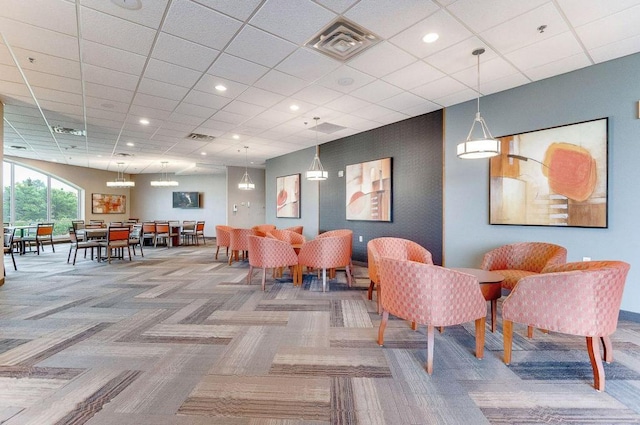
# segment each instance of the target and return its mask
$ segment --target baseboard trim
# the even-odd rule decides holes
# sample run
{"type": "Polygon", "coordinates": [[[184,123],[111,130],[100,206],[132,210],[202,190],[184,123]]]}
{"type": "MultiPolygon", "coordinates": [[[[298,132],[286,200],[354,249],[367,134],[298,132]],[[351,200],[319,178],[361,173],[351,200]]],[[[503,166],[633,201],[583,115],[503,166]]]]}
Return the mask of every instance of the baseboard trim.
{"type": "Polygon", "coordinates": [[[619,320],[625,320],[640,323],[640,313],[631,312],[629,311],[620,310],[619,315],[619,320]]]}

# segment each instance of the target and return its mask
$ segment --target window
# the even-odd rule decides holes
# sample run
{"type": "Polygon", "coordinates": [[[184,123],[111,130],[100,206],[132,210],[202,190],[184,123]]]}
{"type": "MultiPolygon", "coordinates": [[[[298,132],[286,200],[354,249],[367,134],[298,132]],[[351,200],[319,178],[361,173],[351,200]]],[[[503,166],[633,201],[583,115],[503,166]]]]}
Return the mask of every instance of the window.
{"type": "Polygon", "coordinates": [[[80,217],[80,189],[70,185],[50,175],[13,163],[4,161],[3,166],[3,177],[4,181],[3,196],[3,221],[18,225],[22,225],[40,222],[55,222],[54,235],[66,234],[71,225],[71,221],[80,217]]]}

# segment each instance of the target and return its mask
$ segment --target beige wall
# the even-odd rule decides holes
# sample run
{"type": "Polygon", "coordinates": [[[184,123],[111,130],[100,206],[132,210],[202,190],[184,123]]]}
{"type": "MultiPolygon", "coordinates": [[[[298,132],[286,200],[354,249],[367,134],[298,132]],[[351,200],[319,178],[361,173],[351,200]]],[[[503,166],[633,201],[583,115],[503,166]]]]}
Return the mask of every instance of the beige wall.
{"type": "Polygon", "coordinates": [[[227,187],[227,209],[228,225],[233,227],[242,228],[249,228],[256,225],[265,223],[265,169],[259,169],[249,168],[248,173],[256,188],[253,190],[247,191],[238,189],[238,184],[243,176],[245,171],[245,167],[227,167],[228,184],[227,187]],[[237,211],[233,211],[233,205],[237,205],[237,211]]]}

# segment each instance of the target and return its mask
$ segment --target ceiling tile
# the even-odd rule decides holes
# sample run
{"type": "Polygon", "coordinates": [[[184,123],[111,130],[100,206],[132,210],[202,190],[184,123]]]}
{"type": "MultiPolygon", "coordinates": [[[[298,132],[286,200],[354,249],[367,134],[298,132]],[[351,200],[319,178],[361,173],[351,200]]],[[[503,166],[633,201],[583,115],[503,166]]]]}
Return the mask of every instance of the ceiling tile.
{"type": "Polygon", "coordinates": [[[270,91],[286,96],[290,96],[307,85],[306,82],[296,77],[291,76],[275,70],[271,70],[255,83],[255,87],[261,88],[270,91]]]}
{"type": "Polygon", "coordinates": [[[316,83],[321,85],[344,93],[348,93],[375,80],[375,78],[348,66],[344,65],[341,67],[319,79],[316,83]]]}
{"type": "Polygon", "coordinates": [[[212,109],[221,109],[231,101],[231,99],[225,97],[219,96],[209,93],[199,91],[195,90],[191,90],[185,98],[184,101],[191,104],[196,105],[203,106],[212,109]]]}
{"type": "Polygon", "coordinates": [[[343,95],[342,93],[331,89],[314,84],[306,87],[299,91],[295,93],[295,98],[307,102],[317,105],[322,105],[340,97],[343,95]]]}
{"type": "Polygon", "coordinates": [[[598,63],[610,60],[624,56],[636,53],[640,44],[640,35],[623,40],[590,50],[589,53],[595,62],[598,63]]]}
{"type": "MultiPolygon", "coordinates": [[[[114,2],[102,0],[80,0],[81,5],[96,10],[133,22],[144,25],[148,27],[155,28],[159,26],[165,12],[168,0],[160,0],[146,1],[142,2],[142,7],[138,10],[130,10],[117,6],[114,2]]],[[[84,7],[82,13],[84,13],[84,7]]]]}
{"type": "Polygon", "coordinates": [[[163,31],[202,45],[219,50],[223,48],[232,38],[241,26],[241,22],[232,18],[221,14],[201,5],[185,0],[174,0],[172,3],[163,27],[163,31]]]}
{"type": "Polygon", "coordinates": [[[476,65],[478,59],[471,53],[478,48],[484,48],[485,52],[480,57],[482,63],[497,57],[496,53],[476,37],[472,37],[457,44],[432,55],[425,59],[426,62],[444,73],[451,74],[476,65]]]}
{"type": "Polygon", "coordinates": [[[111,111],[126,114],[130,106],[129,102],[124,103],[111,100],[105,100],[104,98],[100,98],[94,97],[87,95],[85,98],[85,104],[87,108],[101,109],[107,111],[111,111]]]}
{"type": "Polygon", "coordinates": [[[199,126],[204,121],[203,118],[190,115],[176,112],[174,111],[171,115],[167,123],[167,126],[171,126],[172,122],[196,126],[199,126]]]}
{"type": "Polygon", "coordinates": [[[82,33],[83,39],[139,54],[145,56],[149,54],[156,33],[153,29],[116,17],[100,12],[91,9],[85,8],[81,16],[82,33]]]}
{"type": "MultiPolygon", "coordinates": [[[[480,74],[480,91],[484,94],[484,88],[487,83],[494,80],[500,79],[513,74],[520,73],[513,66],[503,59],[499,57],[496,57],[488,61],[482,61],[482,57],[481,55],[480,74]]],[[[478,69],[477,65],[455,73],[451,74],[452,77],[477,91],[478,69]]]]}
{"type": "Polygon", "coordinates": [[[561,58],[551,62],[546,62],[541,65],[527,69],[523,72],[533,81],[544,79],[556,75],[572,71],[581,68],[591,65],[589,59],[582,53],[574,54],[576,55],[561,58]]]}
{"type": "Polygon", "coordinates": [[[576,32],[587,49],[592,49],[640,35],[640,5],[612,15],[611,15],[576,28],[576,32]]]}
{"type": "Polygon", "coordinates": [[[255,87],[251,87],[239,95],[237,99],[246,102],[256,105],[259,105],[265,107],[270,107],[276,104],[284,99],[285,97],[279,94],[274,93],[269,91],[260,89],[255,87]]]}
{"type": "Polygon", "coordinates": [[[240,1],[218,0],[193,0],[198,3],[240,20],[244,21],[253,13],[255,9],[263,0],[244,0],[240,1]]]}
{"type": "Polygon", "coordinates": [[[512,51],[568,31],[569,27],[558,10],[553,3],[547,3],[539,7],[516,17],[509,21],[496,26],[485,31],[480,34],[486,42],[495,49],[503,53],[507,53],[512,51]],[[543,32],[539,32],[538,27],[543,24],[547,26],[543,32]]]}
{"type": "Polygon", "coordinates": [[[434,99],[442,98],[442,97],[465,90],[467,87],[458,81],[448,76],[413,89],[412,92],[421,97],[435,102],[434,99]]]}
{"type": "Polygon", "coordinates": [[[245,116],[245,121],[247,117],[252,117],[264,111],[265,107],[260,106],[244,102],[238,100],[234,100],[224,107],[223,111],[237,114],[245,116]]]}
{"type": "Polygon", "coordinates": [[[189,87],[183,87],[147,78],[143,78],[138,88],[138,92],[148,94],[154,95],[174,100],[180,100],[184,98],[189,91],[189,87]]]}
{"type": "Polygon", "coordinates": [[[248,86],[244,84],[218,77],[205,73],[195,86],[194,89],[224,97],[231,98],[236,98],[246,90],[248,86]],[[215,88],[218,85],[223,85],[227,89],[224,91],[220,91],[215,88]]]}
{"type": "Polygon", "coordinates": [[[471,29],[477,32],[481,32],[533,9],[547,2],[547,0],[530,0],[524,1],[502,0],[459,0],[446,7],[449,11],[471,29]]]}
{"type": "Polygon", "coordinates": [[[245,26],[230,44],[225,51],[238,57],[244,58],[265,66],[272,67],[276,65],[296,49],[296,45],[251,26],[245,26]]]}
{"type": "Polygon", "coordinates": [[[377,103],[384,99],[397,95],[403,90],[381,80],[377,80],[350,93],[353,96],[373,103],[377,103]]]}
{"type": "Polygon", "coordinates": [[[179,102],[177,100],[173,100],[161,97],[141,93],[137,93],[134,99],[133,105],[138,105],[160,109],[166,111],[173,111],[179,102]]]}
{"type": "Polygon", "coordinates": [[[219,111],[211,118],[214,120],[223,122],[236,125],[240,124],[248,119],[247,116],[234,113],[225,111],[219,111]]]}
{"type": "Polygon", "coordinates": [[[223,53],[218,58],[212,66],[206,73],[246,84],[252,84],[265,74],[270,69],[261,65],[233,56],[223,53]]]}
{"type": "Polygon", "coordinates": [[[558,4],[569,21],[575,27],[584,25],[640,4],[640,0],[618,0],[614,1],[606,0],[557,0],[558,4]]]}
{"type": "Polygon", "coordinates": [[[423,58],[438,51],[442,50],[470,37],[473,34],[447,12],[441,9],[432,15],[403,31],[389,40],[392,43],[420,58],[423,58]],[[421,40],[427,33],[437,33],[439,36],[438,40],[432,43],[426,43],[421,40]]]}
{"type": "Polygon", "coordinates": [[[352,110],[352,114],[359,117],[371,120],[376,120],[376,118],[384,116],[389,114],[395,112],[387,108],[374,104],[370,104],[369,106],[353,111],[352,110]]]}
{"type": "Polygon", "coordinates": [[[410,90],[416,87],[438,79],[443,77],[445,74],[422,61],[417,61],[399,70],[385,76],[381,79],[406,90],[410,90]]]}
{"type": "Polygon", "coordinates": [[[154,59],[151,59],[148,63],[145,74],[145,77],[184,87],[192,87],[200,77],[202,75],[200,72],[176,65],[154,59]]]}
{"type": "Polygon", "coordinates": [[[137,84],[138,78],[137,76],[95,66],[89,64],[85,64],[84,68],[84,77],[87,82],[110,86],[127,90],[135,90],[137,84]]]}
{"type": "Polygon", "coordinates": [[[431,103],[426,100],[414,94],[408,92],[404,92],[392,97],[391,97],[379,102],[380,105],[395,111],[403,112],[406,110],[417,107],[425,103],[431,103]]]}
{"type": "Polygon", "coordinates": [[[41,0],[31,0],[29,1],[13,1],[3,2],[2,7],[2,16],[18,21],[68,35],[76,36],[77,34],[75,7],[73,3],[61,1],[41,0]]]}
{"type": "Polygon", "coordinates": [[[443,108],[439,105],[428,101],[426,101],[422,104],[411,108],[405,109],[403,112],[411,116],[416,116],[432,112],[443,108]]]}
{"type": "Polygon", "coordinates": [[[0,28],[9,45],[13,48],[17,47],[35,52],[47,54],[61,58],[75,60],[79,58],[77,38],[63,34],[40,28],[4,18],[0,16],[0,28]]]}
{"type": "Polygon", "coordinates": [[[349,61],[349,66],[379,78],[404,67],[416,61],[416,58],[397,47],[387,42],[382,42],[368,49],[349,61]],[[380,61],[381,56],[385,58],[385,61],[380,61]]]}
{"type": "MultiPolygon", "coordinates": [[[[69,78],[48,74],[32,71],[24,70],[25,74],[32,87],[43,87],[72,93],[81,94],[82,92],[81,82],[77,79],[69,78]]],[[[0,66],[0,78],[5,78],[4,70],[0,66]]]]}
{"type": "Polygon", "coordinates": [[[433,1],[429,0],[418,1],[412,0],[362,0],[345,14],[346,17],[358,23],[365,28],[386,39],[390,38],[411,25],[436,12],[439,8],[433,1]]]}
{"type": "Polygon", "coordinates": [[[433,99],[433,102],[446,107],[450,106],[471,100],[477,98],[477,92],[469,88],[465,88],[464,90],[446,95],[442,97],[433,99]]]}
{"type": "MultiPolygon", "coordinates": [[[[62,76],[69,78],[80,79],[80,69],[79,56],[72,60],[32,51],[19,48],[13,48],[14,52],[22,68],[26,70],[34,70],[45,73],[62,76]],[[29,56],[36,60],[32,63],[28,60],[29,56]]],[[[7,54],[9,60],[7,63],[13,64],[13,59],[7,54]]],[[[6,51],[6,49],[0,49],[0,52],[6,51]]]]}
{"type": "Polygon", "coordinates": [[[82,44],[82,54],[84,63],[131,74],[139,75],[142,71],[146,62],[147,57],[139,54],[97,43],[85,40],[82,44]]]}
{"type": "Polygon", "coordinates": [[[339,111],[346,113],[350,113],[356,110],[361,109],[369,105],[369,102],[365,101],[349,95],[345,95],[337,99],[326,104],[325,106],[331,109],[339,111]]]}
{"type": "MultiPolygon", "coordinates": [[[[524,75],[520,73],[511,74],[501,78],[493,80],[481,85],[482,93],[486,95],[506,90],[529,83],[531,80],[524,75]]],[[[586,59],[582,54],[581,56],[586,60],[586,59]]]]}
{"type": "Polygon", "coordinates": [[[318,53],[314,52],[309,49],[302,48],[297,50],[278,65],[276,68],[278,70],[308,81],[314,81],[326,74],[334,70],[340,66],[339,62],[318,53]]]}
{"type": "Polygon", "coordinates": [[[328,8],[337,13],[341,14],[344,12],[354,4],[358,2],[358,0],[316,0],[316,2],[328,8]]]}
{"type": "MultiPolygon", "coordinates": [[[[183,101],[176,109],[173,113],[176,114],[191,115],[195,117],[208,118],[212,116],[217,110],[216,109],[208,108],[202,106],[190,104],[183,101]]],[[[173,114],[171,118],[173,119],[173,114]]]]}
{"type": "Polygon", "coordinates": [[[572,56],[582,52],[582,49],[571,32],[567,32],[526,47],[505,55],[505,57],[521,70],[525,71],[545,64],[557,61],[565,57],[572,56]]]}
{"type": "Polygon", "coordinates": [[[167,62],[203,72],[207,70],[221,51],[207,47],[172,35],[165,32],[161,32],[157,40],[152,53],[152,57],[167,62]]]}

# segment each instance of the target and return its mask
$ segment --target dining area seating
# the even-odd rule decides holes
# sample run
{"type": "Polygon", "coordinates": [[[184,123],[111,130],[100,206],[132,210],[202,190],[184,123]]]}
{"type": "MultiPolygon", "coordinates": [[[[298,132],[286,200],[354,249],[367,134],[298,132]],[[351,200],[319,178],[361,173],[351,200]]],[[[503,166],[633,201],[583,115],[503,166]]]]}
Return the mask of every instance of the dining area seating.
{"type": "Polygon", "coordinates": [[[298,257],[295,252],[293,247],[287,242],[272,238],[264,237],[253,235],[247,236],[249,257],[249,272],[247,276],[247,283],[250,283],[253,275],[253,271],[255,267],[262,268],[262,279],[261,283],[263,292],[265,290],[266,272],[267,268],[293,267],[298,264],[298,257]]]}
{"type": "Polygon", "coordinates": [[[32,244],[35,244],[36,250],[38,256],[42,250],[44,253],[44,245],[49,244],[53,252],[55,252],[55,247],[53,237],[54,223],[38,223],[36,226],[35,233],[24,236],[21,239],[24,246],[23,253],[27,245],[31,249],[32,244]]]}

